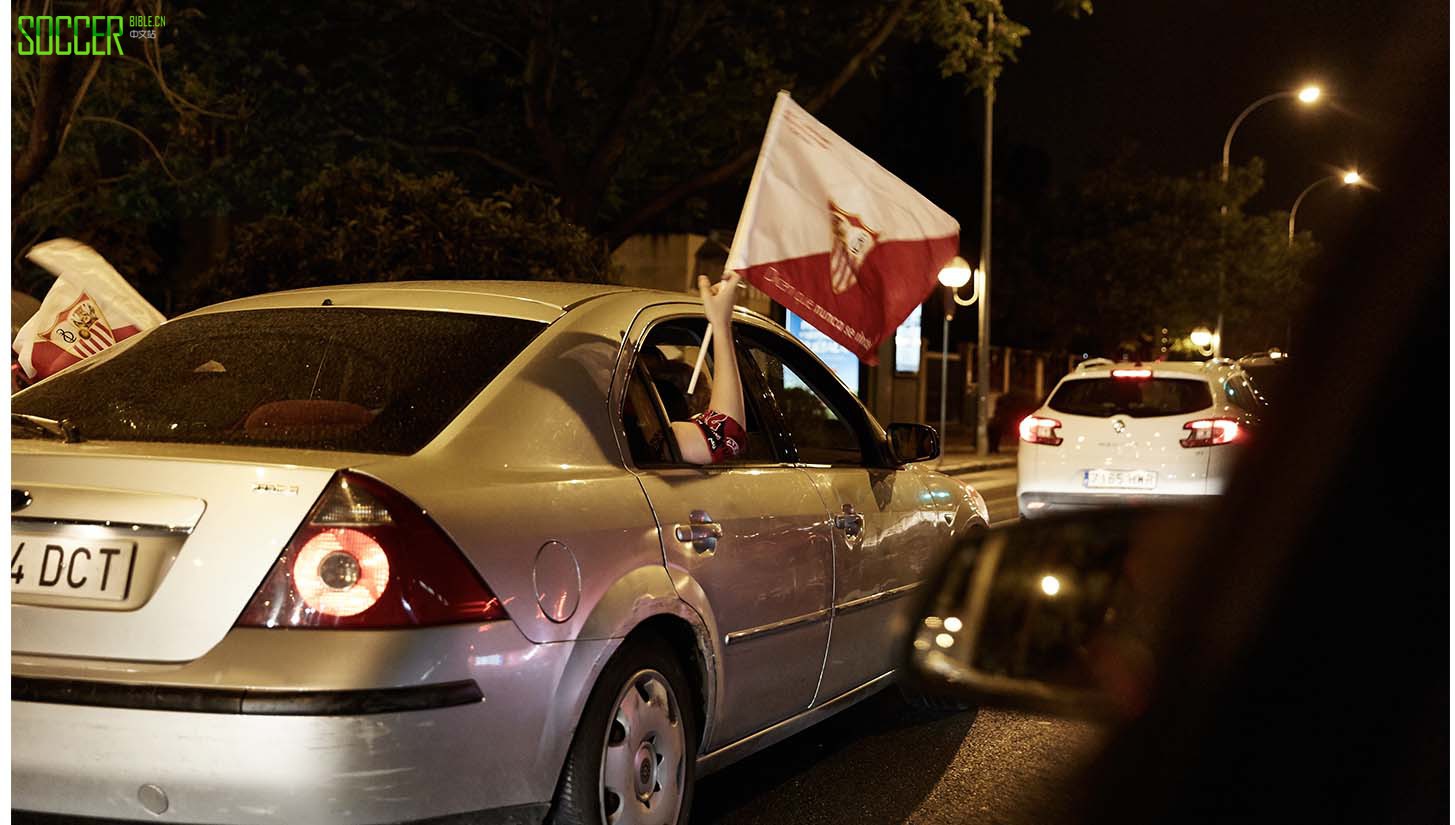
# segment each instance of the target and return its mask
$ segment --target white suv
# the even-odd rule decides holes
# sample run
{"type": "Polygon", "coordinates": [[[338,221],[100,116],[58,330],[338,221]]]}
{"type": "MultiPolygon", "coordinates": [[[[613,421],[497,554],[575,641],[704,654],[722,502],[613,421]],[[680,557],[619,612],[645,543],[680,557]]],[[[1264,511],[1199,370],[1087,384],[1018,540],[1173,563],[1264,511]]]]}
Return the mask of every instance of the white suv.
{"type": "Polygon", "coordinates": [[[1072,509],[1221,494],[1234,462],[1257,426],[1264,405],[1243,370],[1227,358],[1204,362],[1117,362],[1092,358],[1061,379],[1045,403],[1019,424],[1018,504],[1021,517],[1032,518],[1072,509]]]}

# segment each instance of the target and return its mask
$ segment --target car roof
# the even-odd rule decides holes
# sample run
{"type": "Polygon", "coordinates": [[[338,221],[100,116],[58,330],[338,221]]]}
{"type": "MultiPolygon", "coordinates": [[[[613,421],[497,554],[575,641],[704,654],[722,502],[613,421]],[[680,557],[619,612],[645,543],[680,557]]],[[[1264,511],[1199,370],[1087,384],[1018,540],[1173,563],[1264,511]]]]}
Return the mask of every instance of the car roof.
{"type": "MultiPolygon", "coordinates": [[[[552,324],[571,310],[584,305],[603,306],[609,315],[620,313],[627,322],[644,306],[666,303],[681,303],[702,307],[701,297],[694,293],[641,288],[618,285],[552,281],[487,280],[434,280],[346,284],[273,292],[231,300],[198,309],[177,318],[247,310],[328,306],[451,312],[507,317],[552,324]]],[[[784,330],[772,319],[742,305],[735,307],[735,317],[753,319],[784,330]]]]}
{"type": "Polygon", "coordinates": [[[1092,359],[1081,363],[1061,380],[1073,380],[1081,378],[1109,378],[1114,370],[1137,369],[1150,369],[1153,376],[1173,374],[1178,376],[1203,377],[1216,380],[1228,373],[1242,370],[1238,365],[1227,359],[1213,359],[1205,361],[1113,361],[1109,359],[1092,359]]]}
{"type": "Polygon", "coordinates": [[[1271,352],[1259,352],[1240,357],[1236,362],[1240,365],[1248,365],[1261,366],[1273,364],[1282,364],[1288,362],[1288,354],[1280,352],[1276,355],[1271,352]]]}
{"type": "Polygon", "coordinates": [[[226,301],[193,311],[188,316],[243,310],[302,307],[325,305],[358,307],[412,309],[498,315],[550,322],[574,307],[606,296],[637,293],[647,300],[665,298],[699,300],[693,295],[617,285],[551,281],[491,280],[435,280],[344,284],[273,292],[226,301]]]}

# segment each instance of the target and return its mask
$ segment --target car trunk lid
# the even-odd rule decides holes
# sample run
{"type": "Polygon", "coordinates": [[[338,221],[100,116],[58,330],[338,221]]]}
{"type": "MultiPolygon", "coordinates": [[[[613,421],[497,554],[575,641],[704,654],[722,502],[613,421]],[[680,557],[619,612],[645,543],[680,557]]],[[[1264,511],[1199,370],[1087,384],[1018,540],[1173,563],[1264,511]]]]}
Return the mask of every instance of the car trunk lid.
{"type": "Polygon", "coordinates": [[[259,448],[92,442],[62,445],[51,442],[17,441],[12,456],[12,650],[17,653],[142,661],[188,661],[202,655],[225,636],[335,471],[379,459],[365,454],[259,448]]]}
{"type": "Polygon", "coordinates": [[[1209,456],[1207,448],[1184,448],[1180,442],[1187,434],[1185,423],[1214,413],[1213,399],[1206,380],[1200,376],[1157,375],[1155,370],[1143,368],[1065,381],[1048,402],[1048,414],[1060,422],[1057,432],[1064,442],[1053,451],[1060,473],[1074,486],[1089,492],[1126,491],[1201,493],[1205,487],[1209,456]]]}

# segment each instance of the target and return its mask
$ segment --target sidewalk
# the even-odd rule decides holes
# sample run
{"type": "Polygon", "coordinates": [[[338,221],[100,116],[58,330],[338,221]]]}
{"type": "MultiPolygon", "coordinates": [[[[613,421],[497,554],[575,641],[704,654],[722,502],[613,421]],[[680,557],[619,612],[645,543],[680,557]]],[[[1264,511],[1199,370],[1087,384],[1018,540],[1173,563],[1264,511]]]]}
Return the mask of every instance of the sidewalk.
{"type": "Polygon", "coordinates": [[[1014,440],[1008,445],[1002,442],[1000,451],[983,457],[977,454],[974,447],[958,439],[959,443],[952,443],[945,448],[938,465],[931,464],[932,469],[948,475],[958,475],[1016,466],[1017,458],[1016,446],[1020,443],[1014,440]]]}

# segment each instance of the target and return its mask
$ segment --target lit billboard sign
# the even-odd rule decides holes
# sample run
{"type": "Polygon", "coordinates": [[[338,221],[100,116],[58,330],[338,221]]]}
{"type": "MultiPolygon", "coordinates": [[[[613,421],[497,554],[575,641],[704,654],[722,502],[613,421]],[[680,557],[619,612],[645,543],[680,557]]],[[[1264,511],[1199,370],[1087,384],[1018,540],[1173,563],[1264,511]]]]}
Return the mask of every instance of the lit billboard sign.
{"type": "MultiPolygon", "coordinates": [[[[789,332],[820,358],[827,366],[831,368],[852,392],[859,395],[859,359],[851,352],[791,312],[787,312],[785,325],[789,332]]],[[[800,385],[789,375],[785,375],[785,386],[800,385]]]]}
{"type": "MultiPolygon", "coordinates": [[[[860,390],[860,361],[854,354],[791,312],[786,312],[786,328],[835,372],[848,388],[858,396],[860,390]]],[[[918,374],[920,365],[922,307],[916,307],[895,332],[895,372],[918,374]]],[[[790,376],[785,376],[785,383],[790,386],[798,386],[797,382],[790,376]]]]}
{"type": "Polygon", "coordinates": [[[921,347],[921,324],[922,306],[916,308],[896,330],[895,339],[895,371],[901,373],[918,373],[920,367],[921,347]]]}

